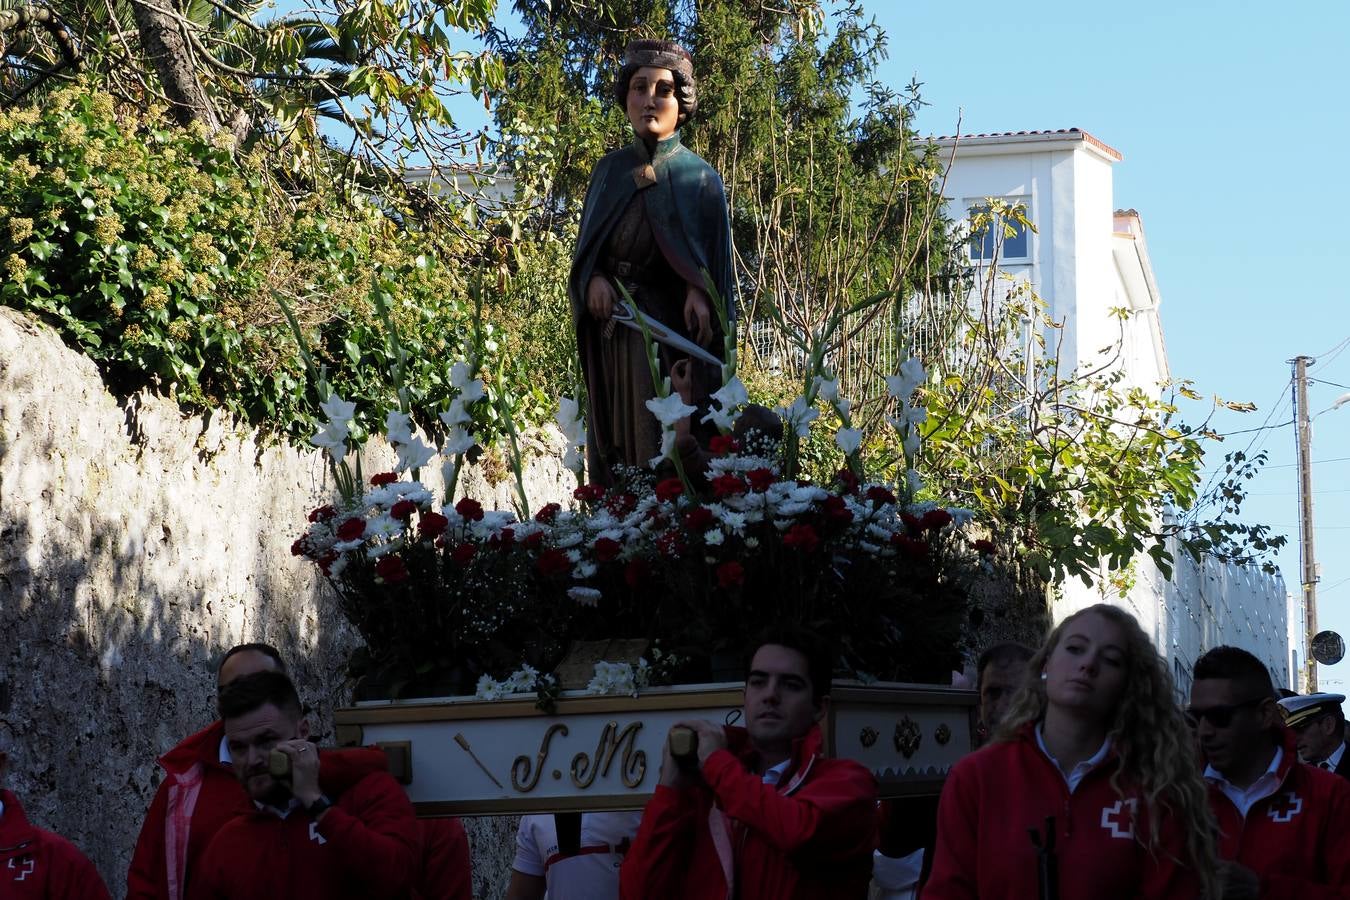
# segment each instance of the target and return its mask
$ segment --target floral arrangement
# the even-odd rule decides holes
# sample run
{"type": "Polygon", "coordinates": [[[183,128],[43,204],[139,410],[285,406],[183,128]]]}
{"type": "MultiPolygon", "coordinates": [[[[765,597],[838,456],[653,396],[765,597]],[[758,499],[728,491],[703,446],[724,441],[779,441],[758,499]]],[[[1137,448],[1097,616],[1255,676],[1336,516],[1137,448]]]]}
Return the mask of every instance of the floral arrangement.
{"type": "Polygon", "coordinates": [[[322,406],[329,419],[313,440],[333,457],[343,500],[316,508],[292,552],[313,562],[336,589],[343,610],[366,639],[369,668],[384,673],[394,694],[407,690],[499,696],[531,689],[545,696],[558,687],[548,676],[575,641],[644,638],[661,665],[598,666],[590,692],[632,692],[648,683],[737,678],[749,640],[767,625],[788,620],[830,634],[839,648],[838,668],[853,677],[903,681],[942,678],[957,664],[968,582],[992,555],[992,546],[974,547],[963,529],[972,514],[915,498],[923,483],[913,466],[925,413],[911,398],[927,376],[917,358],[906,361],[888,383],[895,414],[887,418],[904,448],[896,480],[867,480],[861,458],[862,436],[819,353],[802,397],[777,411],[785,426],[781,443],[755,430],[736,436],[735,425],[749,398],[735,373],[735,349],[729,346],[723,382],[705,419],[719,428],[706,453],[706,472],[688,473],[675,444],[679,422],[695,413],[652,368],[658,396],[648,403],[666,435],[651,470],[618,472],[608,488],[582,479],[585,435],[579,403],[564,397],[557,416],[579,484],[569,508],[553,502],[531,514],[522,490],[514,511],[486,510],[475,498],[453,498],[454,485],[474,438],[466,432],[471,405],[486,400],[484,386],[462,362],[450,374],[456,397],[439,417],[449,431],[439,450],[445,488],[439,497],[417,477],[439,451],[417,435],[406,410],[387,414],[387,437],[397,454],[396,468],[363,481],[346,464],[351,406],[331,394],[322,406]],[[799,480],[793,463],[796,441],[808,433],[819,403],[829,403],[842,423],[834,438],[846,462],[829,485],[799,480]]]}

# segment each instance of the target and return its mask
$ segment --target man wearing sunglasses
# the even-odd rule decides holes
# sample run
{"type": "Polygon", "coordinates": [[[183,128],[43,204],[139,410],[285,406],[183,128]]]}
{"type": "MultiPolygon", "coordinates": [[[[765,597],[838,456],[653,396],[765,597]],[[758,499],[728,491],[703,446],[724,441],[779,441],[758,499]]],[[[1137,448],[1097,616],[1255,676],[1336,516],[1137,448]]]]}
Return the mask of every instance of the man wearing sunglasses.
{"type": "Polygon", "coordinates": [[[1350,754],[1346,753],[1346,722],[1341,705],[1346,698],[1343,694],[1315,693],[1307,695],[1297,695],[1280,700],[1286,719],[1286,725],[1295,733],[1300,760],[1332,772],[1344,778],[1350,778],[1350,754]]]}
{"type": "Polygon", "coordinates": [[[1204,654],[1195,665],[1190,707],[1187,711],[1206,763],[1205,776],[1210,786],[1210,802],[1220,829],[1218,843],[1225,900],[1327,900],[1350,897],[1350,784],[1330,773],[1298,761],[1293,733],[1285,727],[1269,672],[1255,656],[1236,647],[1218,647],[1204,654]]]}

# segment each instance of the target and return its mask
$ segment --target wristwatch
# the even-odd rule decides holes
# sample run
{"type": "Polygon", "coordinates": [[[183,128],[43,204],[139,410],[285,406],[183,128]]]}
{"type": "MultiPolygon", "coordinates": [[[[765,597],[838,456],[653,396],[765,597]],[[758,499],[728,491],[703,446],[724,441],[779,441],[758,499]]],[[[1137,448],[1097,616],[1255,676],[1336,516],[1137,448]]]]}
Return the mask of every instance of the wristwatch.
{"type": "Polygon", "coordinates": [[[332,806],[331,801],[325,796],[321,795],[314,802],[305,806],[304,809],[307,815],[312,819],[317,819],[321,814],[332,806]]]}

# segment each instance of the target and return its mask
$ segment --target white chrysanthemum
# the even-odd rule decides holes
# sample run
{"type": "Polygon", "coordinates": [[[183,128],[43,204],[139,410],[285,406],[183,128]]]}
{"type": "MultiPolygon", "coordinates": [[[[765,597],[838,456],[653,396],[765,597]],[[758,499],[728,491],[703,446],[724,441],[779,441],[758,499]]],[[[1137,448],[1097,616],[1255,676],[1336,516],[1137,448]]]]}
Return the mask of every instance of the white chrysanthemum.
{"type": "Polygon", "coordinates": [[[719,529],[710,529],[703,535],[705,543],[711,546],[720,546],[724,540],[724,533],[719,529]]]}
{"type": "Polygon", "coordinates": [[[581,605],[593,607],[597,605],[602,596],[602,592],[594,588],[577,586],[568,589],[567,593],[570,598],[581,605]]]}
{"type": "Polygon", "coordinates": [[[484,673],[477,682],[475,693],[475,698],[486,700],[496,700],[501,698],[505,693],[505,686],[488,675],[484,673]]]}

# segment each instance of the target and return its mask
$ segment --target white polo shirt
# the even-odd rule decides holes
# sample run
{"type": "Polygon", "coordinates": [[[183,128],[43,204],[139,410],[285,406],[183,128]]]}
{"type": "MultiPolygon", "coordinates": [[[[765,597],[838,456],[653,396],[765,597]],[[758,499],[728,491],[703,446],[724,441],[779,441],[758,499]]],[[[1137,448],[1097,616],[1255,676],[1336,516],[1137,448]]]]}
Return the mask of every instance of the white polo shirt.
{"type": "Polygon", "coordinates": [[[1274,794],[1280,786],[1279,770],[1283,759],[1283,748],[1277,748],[1268,769],[1249,786],[1245,789],[1235,786],[1211,765],[1207,766],[1203,776],[1219,788],[1234,804],[1240,812],[1244,820],[1254,804],[1274,794]]]}
{"type": "Polygon", "coordinates": [[[522,873],[545,878],[549,900],[617,900],[619,893],[619,869],[624,856],[618,851],[635,837],[643,812],[638,811],[582,813],[579,854],[562,859],[556,859],[559,849],[554,817],[550,815],[529,815],[522,818],[517,834],[517,851],[511,868],[522,873]]]}

